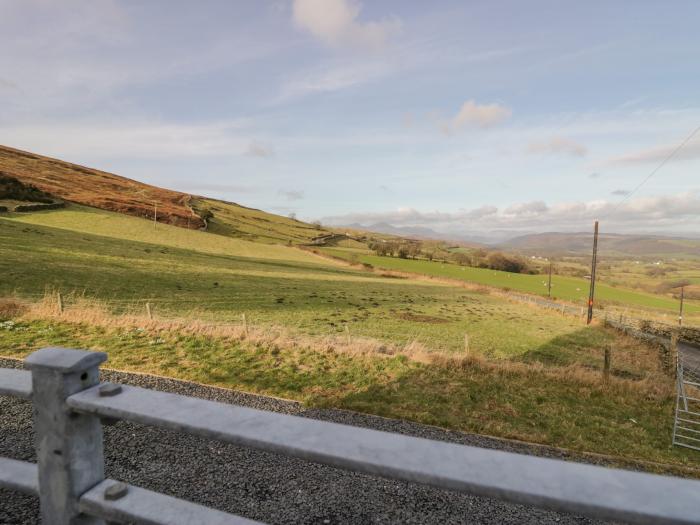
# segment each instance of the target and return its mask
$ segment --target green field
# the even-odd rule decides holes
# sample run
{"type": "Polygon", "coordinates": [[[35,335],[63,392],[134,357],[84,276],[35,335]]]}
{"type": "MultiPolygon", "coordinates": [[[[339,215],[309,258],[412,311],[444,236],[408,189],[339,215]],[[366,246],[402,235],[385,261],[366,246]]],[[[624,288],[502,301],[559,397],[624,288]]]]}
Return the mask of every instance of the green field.
{"type": "MultiPolygon", "coordinates": [[[[0,295],[30,302],[30,314],[5,313],[0,299],[0,355],[22,357],[41,345],[67,345],[106,351],[114,368],[153,373],[297,399],[313,406],[339,407],[459,429],[613,455],[626,462],[638,459],[662,462],[673,467],[644,467],[663,470],[696,465],[694,454],[669,448],[673,403],[673,381],[662,371],[658,352],[602,326],[585,326],[581,320],[506,299],[499,295],[442,282],[381,275],[281,244],[259,243],[212,233],[185,229],[71,204],[67,209],[25,214],[4,214],[0,221],[0,295]],[[614,348],[612,380],[603,382],[601,368],[604,347],[614,348]],[[53,302],[57,290],[63,294],[66,310],[59,316],[53,302]],[[147,301],[155,313],[154,321],[144,317],[147,301]],[[83,304],[98,301],[97,315],[83,304]],[[240,329],[244,313],[246,332],[240,329]]],[[[431,268],[461,272],[461,267],[435,263],[431,268]]],[[[424,262],[388,259],[399,264],[428,265],[424,262]]],[[[415,266],[401,266],[401,270],[414,271],[415,266]]]]}
{"type": "Polygon", "coordinates": [[[1,270],[6,278],[0,281],[0,293],[39,298],[48,288],[62,291],[67,297],[72,291],[105,301],[117,311],[143,306],[147,300],[161,315],[186,315],[237,322],[244,313],[253,324],[278,325],[310,335],[345,334],[374,338],[402,346],[416,341],[433,350],[458,351],[464,349],[464,335],[469,334],[471,348],[487,355],[503,357],[523,355],[550,344],[554,338],[571,336],[577,345],[599,344],[602,336],[598,331],[581,331],[580,320],[563,317],[482,293],[470,292],[450,285],[384,277],[335,264],[312,254],[286,246],[262,244],[159,224],[156,228],[147,220],[76,206],[67,209],[0,218],[1,270]],[[511,327],[507,332],[502,329],[504,321],[511,327]]]}
{"type": "MultiPolygon", "coordinates": [[[[403,357],[321,351],[301,345],[283,348],[236,337],[218,337],[143,321],[130,325],[115,318],[102,318],[99,322],[79,323],[56,317],[40,320],[3,321],[0,310],[0,346],[6,356],[22,358],[38,347],[57,345],[106,351],[109,356],[107,367],[161,375],[299,400],[313,407],[334,407],[405,419],[455,429],[610,455],[621,465],[699,477],[698,470],[684,470],[698,466],[696,452],[669,447],[674,399],[671,379],[658,373],[658,359],[652,350],[636,346],[618,334],[607,334],[615,349],[611,381],[601,380],[602,352],[594,346],[569,347],[571,361],[586,362],[586,367],[555,368],[512,363],[505,366],[480,359],[459,359],[428,364],[403,357]],[[634,464],[641,460],[663,464],[634,464]]],[[[552,355],[562,355],[552,341],[552,355]]]]}
{"type": "MultiPolygon", "coordinates": [[[[539,275],[519,274],[431,261],[420,259],[415,260],[373,255],[365,251],[340,248],[321,248],[320,252],[350,261],[370,264],[377,268],[421,274],[437,277],[459,280],[543,296],[547,296],[547,275],[539,275]]],[[[678,302],[668,297],[610,286],[599,282],[596,287],[596,295],[598,303],[624,305],[673,311],[678,311],[678,302]]],[[[552,297],[585,305],[588,299],[589,281],[579,278],[554,275],[552,283],[552,297]]],[[[689,314],[700,313],[700,306],[695,302],[687,301],[686,310],[689,314]]]]}
{"type": "Polygon", "coordinates": [[[309,243],[314,236],[330,233],[323,228],[302,222],[291,218],[273,215],[263,211],[212,199],[197,198],[193,199],[192,206],[198,213],[210,212],[211,217],[208,221],[207,231],[225,236],[244,239],[256,242],[278,244],[302,244],[309,243]]]}

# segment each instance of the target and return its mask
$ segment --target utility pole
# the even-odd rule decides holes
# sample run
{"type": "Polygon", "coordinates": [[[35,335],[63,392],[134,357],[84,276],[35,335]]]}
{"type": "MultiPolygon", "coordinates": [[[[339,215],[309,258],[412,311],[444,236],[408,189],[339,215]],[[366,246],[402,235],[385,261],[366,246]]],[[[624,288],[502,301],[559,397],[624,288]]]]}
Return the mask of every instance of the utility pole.
{"type": "Polygon", "coordinates": [[[683,313],[684,297],[684,286],[681,287],[680,302],[680,306],[678,322],[679,326],[682,326],[683,313]]]}
{"type": "Polygon", "coordinates": [[[593,307],[596,275],[597,257],[598,234],[599,226],[599,222],[595,220],[594,233],[593,250],[591,272],[591,277],[589,297],[588,303],[587,324],[591,323],[593,316],[593,307]]]}
{"type": "Polygon", "coordinates": [[[154,202],[154,229],[156,228],[157,220],[157,202],[154,202]]]}
{"type": "Polygon", "coordinates": [[[549,268],[548,287],[548,298],[551,298],[552,277],[552,263],[550,260],[549,268]]]}

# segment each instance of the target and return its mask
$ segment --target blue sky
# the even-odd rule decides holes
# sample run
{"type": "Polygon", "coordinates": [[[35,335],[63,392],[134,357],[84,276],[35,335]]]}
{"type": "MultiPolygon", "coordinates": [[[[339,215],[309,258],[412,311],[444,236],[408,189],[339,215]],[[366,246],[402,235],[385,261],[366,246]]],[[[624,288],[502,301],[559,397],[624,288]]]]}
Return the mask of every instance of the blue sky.
{"type": "Polygon", "coordinates": [[[699,2],[693,1],[507,2],[336,0],[149,2],[90,0],[0,0],[0,143],[96,167],[158,185],[333,224],[388,222],[398,226],[423,226],[455,235],[562,230],[588,230],[593,219],[601,219],[606,231],[698,233],[700,224],[700,132],[632,197],[625,196],[700,124],[699,2]]]}

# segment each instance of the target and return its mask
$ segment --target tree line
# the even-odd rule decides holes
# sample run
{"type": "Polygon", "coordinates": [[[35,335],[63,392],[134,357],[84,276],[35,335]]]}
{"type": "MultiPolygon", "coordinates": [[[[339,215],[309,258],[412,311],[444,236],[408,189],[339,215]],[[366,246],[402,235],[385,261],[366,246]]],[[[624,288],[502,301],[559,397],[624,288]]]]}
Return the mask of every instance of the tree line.
{"type": "MultiPolygon", "coordinates": [[[[524,258],[516,255],[507,254],[497,251],[490,251],[483,249],[475,249],[468,252],[458,252],[440,251],[439,259],[444,262],[479,268],[484,268],[515,273],[537,273],[524,258]]],[[[369,247],[376,255],[383,256],[396,257],[406,259],[416,259],[420,258],[432,261],[439,258],[434,247],[425,247],[422,242],[411,240],[396,241],[374,240],[369,243],[369,247]]]]}

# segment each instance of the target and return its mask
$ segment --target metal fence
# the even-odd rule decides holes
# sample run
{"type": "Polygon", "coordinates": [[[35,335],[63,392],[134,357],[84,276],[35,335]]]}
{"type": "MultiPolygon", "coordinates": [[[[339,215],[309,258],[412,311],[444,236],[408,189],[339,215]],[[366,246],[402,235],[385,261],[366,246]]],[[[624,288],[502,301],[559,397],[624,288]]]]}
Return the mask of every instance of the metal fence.
{"type": "Polygon", "coordinates": [[[0,457],[0,486],[39,496],[43,522],[49,524],[98,524],[120,522],[159,524],[253,524],[249,520],[104,477],[102,422],[120,419],[160,427],[356,471],[396,479],[592,517],[638,523],[700,524],[700,481],[648,474],[458,445],[280,414],[128,386],[99,382],[99,366],[107,357],[102,353],[49,347],[31,354],[24,363],[31,370],[0,369],[0,393],[32,400],[38,462],[34,464],[0,457]]]}
{"type": "Polygon", "coordinates": [[[673,438],[673,444],[700,451],[700,350],[690,345],[681,343],[679,347],[677,359],[677,394],[673,438]]]}

